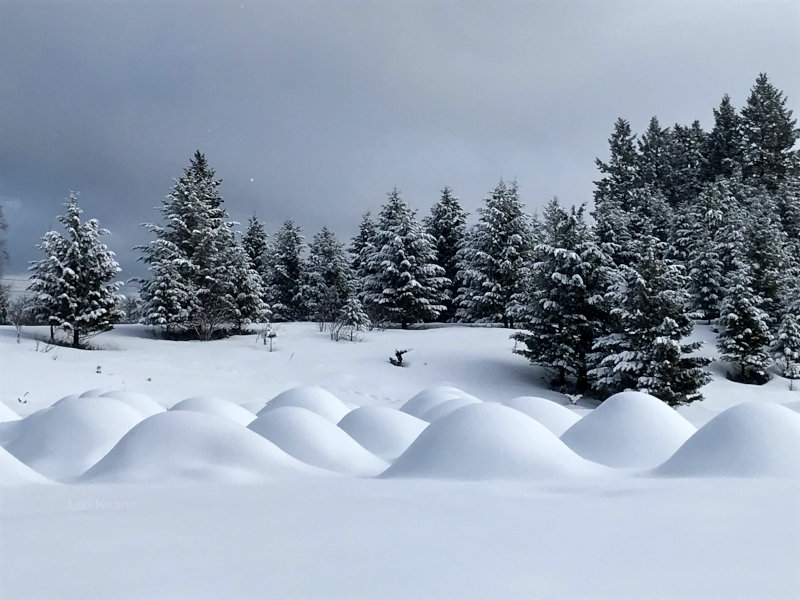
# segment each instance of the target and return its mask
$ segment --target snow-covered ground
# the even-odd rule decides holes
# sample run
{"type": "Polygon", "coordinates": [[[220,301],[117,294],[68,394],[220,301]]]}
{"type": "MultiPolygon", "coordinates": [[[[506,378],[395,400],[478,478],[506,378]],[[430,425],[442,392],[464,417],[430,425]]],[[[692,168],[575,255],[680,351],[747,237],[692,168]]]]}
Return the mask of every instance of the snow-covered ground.
{"type": "MultiPolygon", "coordinates": [[[[583,399],[573,408],[566,397],[545,388],[542,371],[512,353],[508,330],[469,328],[369,332],[357,343],[331,341],[312,324],[280,325],[274,353],[251,335],[210,343],[156,341],[145,327],[125,326],[95,339],[96,353],[44,345],[45,329],[27,328],[19,345],[11,327],[0,328],[0,598],[275,598],[298,597],[371,598],[799,598],[800,594],[800,394],[779,377],[759,388],[726,381],[723,364],[713,363],[714,380],[703,390],[707,400],[675,411],[645,394],[623,393],[600,405],[583,399]],[[392,367],[387,359],[395,350],[409,348],[407,369],[392,367]]],[[[700,325],[695,335],[710,342],[714,334],[700,325]]],[[[701,350],[714,357],[713,343],[701,350]]]]}

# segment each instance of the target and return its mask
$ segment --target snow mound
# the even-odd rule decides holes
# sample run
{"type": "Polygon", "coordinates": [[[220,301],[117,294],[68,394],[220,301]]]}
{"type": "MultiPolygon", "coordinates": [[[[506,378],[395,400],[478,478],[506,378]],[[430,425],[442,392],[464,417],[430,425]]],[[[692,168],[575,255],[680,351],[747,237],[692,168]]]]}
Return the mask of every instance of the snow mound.
{"type": "Polygon", "coordinates": [[[42,483],[48,483],[50,482],[7,451],[0,447],[0,488],[7,487],[14,487],[31,484],[42,483]]]}
{"type": "Polygon", "coordinates": [[[271,400],[257,413],[259,417],[277,408],[290,407],[305,408],[325,418],[334,425],[340,421],[343,416],[349,412],[348,407],[338,398],[330,392],[322,388],[313,386],[301,386],[284,391],[271,400]]]}
{"type": "Polygon", "coordinates": [[[303,473],[314,472],[312,468],[294,459],[262,437],[224,418],[187,410],[163,412],[148,418],[128,432],[108,454],[79,479],[84,482],[146,483],[189,482],[206,483],[262,483],[303,473]]]}
{"type": "Polygon", "coordinates": [[[169,410],[174,411],[187,410],[199,412],[225,418],[245,427],[251,423],[257,417],[253,413],[238,405],[226,400],[216,398],[198,397],[192,397],[179,402],[172,406],[169,410]]]}
{"type": "Polygon", "coordinates": [[[641,392],[627,391],[613,395],[591,412],[578,421],[561,436],[561,440],[578,454],[589,460],[613,467],[650,468],[661,464],[675,452],[696,430],[688,421],[667,405],[653,396],[641,392]]]}
{"type": "Polygon", "coordinates": [[[423,413],[421,419],[428,422],[432,422],[448,415],[465,406],[482,402],[476,398],[469,396],[459,397],[440,403],[429,410],[423,413]]]}
{"type": "Polygon", "coordinates": [[[80,475],[102,458],[124,435],[143,419],[140,413],[123,402],[109,398],[83,397],[63,400],[53,406],[36,412],[17,423],[10,438],[5,440],[4,445],[7,450],[25,464],[47,477],[58,480],[68,479],[80,475]]]}
{"type": "Polygon", "coordinates": [[[568,408],[553,401],[541,397],[523,396],[505,401],[501,404],[522,412],[542,424],[557,436],[560,436],[580,419],[580,416],[568,408]]]}
{"type": "Polygon", "coordinates": [[[19,420],[20,416],[4,403],[0,401],[0,422],[7,422],[19,420]]]}
{"type": "Polygon", "coordinates": [[[480,403],[464,407],[432,423],[395,462],[382,476],[388,478],[400,477],[475,480],[502,479],[534,479],[595,473],[605,471],[603,467],[591,463],[579,457],[540,423],[516,410],[495,403],[480,403]]]}
{"type": "Polygon", "coordinates": [[[96,388],[85,391],[78,396],[81,398],[88,398],[97,397],[102,395],[108,392],[114,391],[107,388],[96,388]]]}
{"type": "Polygon", "coordinates": [[[457,388],[444,386],[438,386],[424,389],[409,400],[400,408],[401,411],[421,419],[426,420],[425,415],[433,410],[440,405],[453,400],[461,400],[470,399],[476,403],[481,401],[479,399],[457,388]]]}
{"type": "Polygon", "coordinates": [[[730,408],[718,415],[702,427],[678,449],[672,457],[654,471],[655,474],[669,476],[771,477],[800,477],[800,415],[785,407],[771,403],[744,403],[730,408]]]}
{"type": "Polygon", "coordinates": [[[164,408],[148,396],[144,394],[119,390],[102,393],[99,397],[104,398],[110,398],[121,401],[130,406],[141,413],[144,418],[163,412],[164,408]]]}
{"type": "Polygon", "coordinates": [[[405,451],[427,426],[427,422],[393,408],[377,406],[366,406],[352,410],[337,425],[363,447],[384,460],[392,461],[405,451]]]}
{"type": "Polygon", "coordinates": [[[386,463],[360,445],[344,431],[320,415],[307,409],[294,406],[285,406],[266,412],[249,425],[250,429],[272,442],[289,454],[306,463],[333,471],[361,476],[374,476],[386,469],[386,463]]]}

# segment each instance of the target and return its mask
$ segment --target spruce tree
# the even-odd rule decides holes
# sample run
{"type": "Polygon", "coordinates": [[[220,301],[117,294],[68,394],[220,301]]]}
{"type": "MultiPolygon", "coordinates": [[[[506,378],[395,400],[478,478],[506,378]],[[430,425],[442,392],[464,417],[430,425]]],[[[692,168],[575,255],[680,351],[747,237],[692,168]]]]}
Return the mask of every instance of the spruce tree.
{"type": "Polygon", "coordinates": [[[796,169],[798,157],[794,147],[800,133],[796,127],[796,120],[792,119],[792,111],[786,107],[787,99],[784,94],[770,83],[765,73],[760,73],[741,112],[742,129],[744,141],[743,164],[743,178],[752,185],[765,187],[773,192],[796,169]]]}
{"type": "Polygon", "coordinates": [[[708,172],[707,179],[711,181],[720,178],[731,178],[741,171],[744,149],[744,141],[741,120],[731,102],[729,95],[725,93],[718,108],[713,110],[714,118],[714,126],[709,135],[707,143],[708,165],[708,172]]]}
{"type": "Polygon", "coordinates": [[[677,124],[673,127],[670,146],[669,169],[670,188],[665,192],[668,201],[672,207],[688,207],[699,194],[709,170],[709,159],[706,153],[708,145],[708,134],[701,128],[700,122],[696,120],[688,127],[677,124]]]}
{"type": "Polygon", "coordinates": [[[234,243],[229,249],[227,260],[233,297],[233,306],[232,319],[234,332],[243,333],[249,324],[267,321],[271,315],[271,311],[269,307],[264,301],[265,294],[262,277],[254,267],[250,256],[243,244],[234,243]]]}
{"type": "Polygon", "coordinates": [[[528,291],[525,297],[524,327],[526,331],[515,334],[513,338],[525,346],[513,350],[556,375],[554,383],[558,388],[566,385],[568,378],[578,390],[585,390],[587,383],[587,356],[595,340],[602,333],[604,316],[601,277],[602,269],[610,266],[610,261],[596,243],[584,219],[584,207],[565,210],[554,197],[545,210],[541,239],[534,249],[528,291]]]}
{"type": "Polygon", "coordinates": [[[300,226],[292,220],[286,220],[274,236],[269,264],[271,277],[268,295],[271,301],[271,308],[275,319],[285,321],[301,321],[308,318],[307,302],[306,271],[305,251],[306,247],[300,226]]]}
{"type": "Polygon", "coordinates": [[[607,333],[597,340],[588,359],[592,367],[588,372],[594,391],[605,396],[628,389],[633,389],[649,393],[672,405],[690,402],[701,399],[700,388],[711,379],[702,367],[710,361],[689,355],[700,347],[700,343],[682,343],[683,339],[691,333],[694,326],[687,305],[685,278],[678,266],[663,259],[663,249],[655,238],[641,240],[638,260],[632,265],[621,265],[610,280],[605,300],[611,307],[607,333]]]}
{"type": "Polygon", "coordinates": [[[453,195],[449,187],[445,187],[441,192],[441,196],[438,202],[433,205],[430,215],[424,220],[425,230],[436,240],[437,260],[438,264],[444,269],[446,277],[451,281],[444,304],[446,308],[440,318],[444,320],[455,321],[455,314],[453,299],[457,297],[459,291],[457,275],[458,269],[457,252],[463,245],[466,234],[466,222],[467,214],[462,208],[457,197],[453,195]]]}
{"type": "Polygon", "coordinates": [[[637,160],[638,182],[639,186],[644,185],[650,186],[659,192],[666,198],[670,197],[672,170],[672,136],[669,129],[661,127],[657,117],[653,116],[650,121],[648,127],[642,135],[638,142],[638,155],[637,160]]]}
{"type": "Polygon", "coordinates": [[[307,270],[309,311],[316,320],[322,323],[326,323],[334,321],[338,312],[350,296],[352,292],[352,274],[349,258],[343,244],[332,231],[324,226],[321,231],[314,236],[310,249],[307,270]]]}
{"type": "Polygon", "coordinates": [[[502,323],[507,327],[514,327],[514,298],[524,290],[526,268],[531,258],[534,243],[531,217],[524,212],[524,205],[520,200],[516,181],[508,185],[501,181],[479,210],[479,222],[471,229],[462,249],[457,252],[458,278],[462,286],[457,300],[457,318],[468,321],[502,323]]]}
{"type": "Polygon", "coordinates": [[[602,211],[604,204],[609,201],[613,201],[624,211],[629,210],[628,200],[630,192],[640,185],[639,160],[636,148],[636,136],[632,134],[629,122],[619,117],[614,126],[614,130],[609,140],[610,157],[607,164],[598,158],[594,160],[603,177],[595,183],[594,199],[596,210],[602,211]]]}
{"type": "Polygon", "coordinates": [[[350,341],[354,341],[358,332],[364,331],[371,327],[371,321],[360,302],[356,297],[350,297],[344,304],[339,311],[336,321],[339,326],[344,330],[349,337],[350,341]]]}
{"type": "Polygon", "coordinates": [[[413,323],[436,319],[445,308],[442,303],[445,298],[445,291],[450,282],[444,275],[444,269],[436,263],[435,241],[416,220],[414,211],[402,200],[396,188],[388,196],[388,200],[382,208],[373,241],[374,247],[367,260],[366,275],[363,281],[363,295],[366,307],[372,307],[383,321],[398,323],[404,328],[413,323]]]}
{"type": "Polygon", "coordinates": [[[766,369],[769,365],[770,360],[767,349],[773,339],[769,329],[770,317],[762,308],[763,301],[752,288],[752,278],[746,265],[742,266],[732,273],[729,290],[722,304],[719,322],[722,328],[717,340],[717,346],[721,353],[721,359],[736,364],[737,370],[732,379],[745,383],[764,384],[768,379],[766,369]]]}
{"type": "Polygon", "coordinates": [[[790,379],[800,379],[800,282],[795,280],[795,286],[789,297],[786,308],[780,320],[772,349],[772,355],[783,376],[790,379]]]}
{"type": "Polygon", "coordinates": [[[117,304],[123,299],[117,292],[122,284],[111,280],[121,271],[112,252],[100,241],[100,237],[109,233],[107,229],[102,229],[96,219],[82,221],[76,193],[71,193],[65,205],[66,213],[57,218],[67,231],[64,236],[55,232],[48,232],[39,247],[47,253],[46,258],[30,266],[33,273],[29,290],[37,296],[37,311],[48,319],[49,323],[64,330],[71,335],[73,348],[83,347],[87,338],[110,329],[119,321],[121,314],[117,304]]]}
{"type": "Polygon", "coordinates": [[[263,224],[255,214],[249,218],[247,230],[242,241],[242,245],[249,259],[252,268],[262,277],[266,276],[267,270],[268,237],[263,224]]]}

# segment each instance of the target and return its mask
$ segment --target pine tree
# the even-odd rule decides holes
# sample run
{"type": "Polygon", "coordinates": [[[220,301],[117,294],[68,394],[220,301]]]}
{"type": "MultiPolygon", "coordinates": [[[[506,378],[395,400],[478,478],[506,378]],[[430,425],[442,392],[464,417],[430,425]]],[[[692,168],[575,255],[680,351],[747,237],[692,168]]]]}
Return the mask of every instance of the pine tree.
{"type": "Polygon", "coordinates": [[[764,383],[769,379],[765,371],[769,364],[769,356],[766,349],[773,340],[769,327],[770,317],[761,307],[763,301],[752,288],[752,278],[746,265],[733,272],[728,294],[722,304],[719,322],[722,328],[717,340],[717,346],[721,353],[721,359],[738,365],[738,372],[732,378],[745,383],[764,383]]]}
{"type": "Polygon", "coordinates": [[[197,151],[159,210],[165,220],[165,225],[148,224],[144,225],[157,237],[151,244],[139,247],[154,280],[142,282],[142,297],[144,304],[144,323],[163,326],[166,334],[191,332],[198,338],[207,340],[222,332],[236,320],[236,298],[239,292],[233,287],[235,267],[233,263],[235,240],[233,225],[228,219],[219,190],[221,180],[217,180],[204,155],[197,151]],[[159,264],[166,259],[171,265],[159,264]]]}
{"type": "Polygon", "coordinates": [[[621,265],[609,283],[606,301],[611,307],[608,333],[598,338],[588,359],[592,367],[588,373],[595,391],[606,396],[627,389],[633,389],[652,394],[671,405],[686,403],[701,399],[700,389],[711,377],[701,368],[710,361],[689,355],[699,347],[699,343],[682,343],[682,339],[691,334],[693,323],[687,305],[685,279],[679,267],[663,259],[663,250],[654,238],[641,240],[638,261],[632,265],[621,265]]]}
{"type": "Polygon", "coordinates": [[[793,148],[800,134],[796,126],[796,120],[792,119],[792,111],[786,107],[787,99],[784,94],[770,83],[766,74],[760,73],[741,112],[742,129],[744,141],[743,164],[743,175],[745,180],[755,186],[763,186],[772,191],[776,190],[782,181],[796,169],[798,154],[793,148]]]}
{"type": "Polygon", "coordinates": [[[65,205],[66,213],[57,218],[66,230],[66,236],[53,232],[46,233],[39,247],[46,253],[46,258],[30,266],[33,273],[29,289],[37,298],[36,309],[52,325],[63,329],[72,336],[72,346],[78,348],[84,345],[88,337],[112,329],[121,317],[118,305],[123,298],[117,293],[121,283],[111,281],[121,271],[113,253],[100,241],[100,237],[109,233],[106,229],[102,229],[96,219],[82,221],[76,193],[71,193],[65,205]]]}
{"type": "Polygon", "coordinates": [[[689,127],[676,124],[673,129],[671,138],[669,162],[669,189],[665,192],[667,200],[672,207],[688,207],[699,194],[709,170],[709,159],[706,153],[708,145],[708,135],[702,128],[699,121],[695,120],[689,127]]]}
{"type": "Polygon", "coordinates": [[[446,277],[451,281],[444,304],[446,309],[439,318],[453,321],[455,317],[453,299],[457,297],[459,290],[457,275],[458,267],[456,254],[463,245],[466,234],[466,222],[467,214],[462,208],[457,197],[453,196],[451,189],[446,186],[441,192],[441,196],[438,202],[433,205],[430,215],[424,220],[425,230],[436,240],[437,260],[438,264],[444,269],[446,277]]]}
{"type": "Polygon", "coordinates": [[[661,127],[657,117],[653,116],[650,121],[647,129],[642,135],[638,142],[638,156],[637,165],[639,185],[647,185],[658,191],[666,198],[670,195],[671,187],[672,167],[670,163],[672,158],[672,137],[669,129],[661,127]]]}
{"type": "Polygon", "coordinates": [[[352,294],[352,275],[349,259],[343,243],[326,226],[314,236],[310,249],[307,271],[309,294],[308,300],[310,313],[318,322],[325,323],[332,322],[343,305],[352,294]]]}
{"type": "Polygon", "coordinates": [[[228,250],[227,262],[230,274],[229,282],[232,288],[233,300],[233,310],[232,319],[235,332],[242,333],[248,324],[267,321],[271,315],[271,311],[269,307],[264,301],[265,294],[262,277],[254,267],[247,250],[244,246],[234,243],[228,250]]]}
{"type": "Polygon", "coordinates": [[[471,229],[463,247],[457,254],[458,278],[462,285],[457,301],[457,318],[468,321],[502,323],[507,327],[514,327],[514,297],[524,291],[525,279],[525,269],[531,258],[534,243],[531,217],[524,212],[524,205],[519,198],[517,182],[507,185],[501,181],[479,210],[479,222],[471,229]]]}
{"type": "Polygon", "coordinates": [[[301,228],[292,220],[287,220],[282,225],[274,237],[270,267],[271,278],[268,296],[271,301],[271,308],[276,319],[286,321],[300,321],[308,318],[306,277],[305,244],[301,228]]]}
{"type": "Polygon", "coordinates": [[[725,93],[718,108],[713,111],[715,124],[709,135],[707,144],[708,162],[708,171],[707,180],[712,181],[718,178],[731,178],[741,171],[744,149],[744,141],[741,120],[732,104],[729,96],[725,93]]]}
{"type": "Polygon", "coordinates": [[[631,133],[630,123],[620,117],[615,123],[614,130],[609,140],[610,158],[608,163],[602,162],[598,157],[595,161],[597,166],[603,176],[600,180],[595,182],[594,198],[596,210],[601,211],[606,202],[613,201],[623,210],[629,210],[628,200],[630,192],[640,185],[639,160],[636,148],[636,136],[631,133]]]}
{"type": "Polygon", "coordinates": [[[800,284],[795,279],[795,287],[787,303],[787,307],[780,320],[772,351],[772,355],[783,376],[790,379],[800,379],[800,284]]]}
{"type": "Polygon", "coordinates": [[[601,278],[602,268],[610,266],[610,260],[601,251],[584,220],[584,206],[566,211],[555,198],[545,208],[541,240],[534,248],[530,279],[524,303],[526,307],[524,318],[526,331],[515,334],[513,338],[525,346],[514,351],[555,374],[557,378],[555,385],[560,387],[566,384],[568,378],[574,380],[577,389],[585,390],[587,383],[587,356],[595,340],[602,332],[604,313],[601,278]]]}
{"type": "Polygon", "coordinates": [[[250,261],[251,267],[262,277],[266,276],[267,270],[268,237],[263,224],[255,214],[249,218],[247,231],[242,241],[242,245],[250,261]]]}
{"type": "Polygon", "coordinates": [[[415,218],[415,214],[401,198],[396,188],[388,196],[388,200],[381,210],[379,220],[373,241],[374,247],[368,258],[367,273],[363,281],[363,295],[366,307],[372,307],[383,321],[399,323],[405,328],[412,323],[428,320],[435,320],[445,308],[442,303],[445,298],[445,289],[451,283],[444,276],[444,269],[436,264],[435,240],[425,232],[415,218]]]}
{"type": "Polygon", "coordinates": [[[369,268],[369,258],[375,251],[374,241],[376,232],[376,225],[368,211],[362,217],[357,235],[352,238],[350,247],[351,269],[353,276],[354,293],[361,303],[363,308],[373,323],[378,322],[381,317],[366,303],[365,296],[364,283],[371,274],[369,268]]]}
{"type": "Polygon", "coordinates": [[[360,302],[356,297],[350,297],[341,308],[337,316],[336,322],[338,326],[348,334],[350,341],[354,341],[355,337],[358,332],[367,330],[371,325],[371,321],[360,302]]]}

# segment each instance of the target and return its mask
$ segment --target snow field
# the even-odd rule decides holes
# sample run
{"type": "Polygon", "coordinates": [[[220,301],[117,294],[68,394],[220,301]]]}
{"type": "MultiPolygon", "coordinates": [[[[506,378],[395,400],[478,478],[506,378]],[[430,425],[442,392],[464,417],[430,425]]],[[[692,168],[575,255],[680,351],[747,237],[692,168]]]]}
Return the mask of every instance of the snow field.
{"type": "Polygon", "coordinates": [[[538,421],[556,435],[560,436],[580,419],[580,416],[570,409],[555,402],[539,397],[523,396],[504,401],[504,405],[519,411],[538,421]]]}
{"type": "Polygon", "coordinates": [[[183,410],[199,412],[224,418],[240,425],[246,426],[256,419],[256,415],[248,410],[240,406],[229,401],[215,398],[197,397],[193,397],[181,401],[170,407],[169,411],[179,411],[183,410]]]}
{"type": "Polygon", "coordinates": [[[389,407],[371,406],[365,406],[351,410],[337,425],[362,446],[377,456],[387,461],[393,461],[405,451],[428,425],[428,423],[411,415],[389,407]]]}

